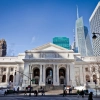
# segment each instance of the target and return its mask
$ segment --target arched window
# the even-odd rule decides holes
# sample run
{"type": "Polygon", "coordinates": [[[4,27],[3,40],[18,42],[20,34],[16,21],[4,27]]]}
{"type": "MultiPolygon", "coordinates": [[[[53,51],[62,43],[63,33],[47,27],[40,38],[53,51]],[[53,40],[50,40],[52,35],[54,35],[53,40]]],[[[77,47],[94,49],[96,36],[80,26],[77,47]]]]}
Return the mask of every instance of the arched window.
{"type": "Polygon", "coordinates": [[[92,71],[95,72],[95,67],[92,67],[92,71]]]}
{"type": "Polygon", "coordinates": [[[9,83],[10,81],[13,82],[13,75],[10,75],[9,78],[9,83]]]}
{"type": "Polygon", "coordinates": [[[97,76],[95,75],[93,75],[93,82],[97,83],[97,76]]]}
{"type": "Polygon", "coordinates": [[[59,78],[61,76],[65,77],[65,70],[66,69],[62,68],[60,69],[59,70],[59,78]]]}
{"type": "Polygon", "coordinates": [[[2,82],[6,82],[6,75],[3,75],[2,78],[2,82]]]}
{"type": "Polygon", "coordinates": [[[85,71],[88,72],[90,70],[87,68],[85,68],[85,71]]]}
{"type": "Polygon", "coordinates": [[[86,75],[86,82],[90,82],[90,76],[88,75],[86,75]]]}
{"type": "Polygon", "coordinates": [[[37,67],[35,70],[34,68],[34,78],[36,76],[40,76],[40,71],[37,67]]]}

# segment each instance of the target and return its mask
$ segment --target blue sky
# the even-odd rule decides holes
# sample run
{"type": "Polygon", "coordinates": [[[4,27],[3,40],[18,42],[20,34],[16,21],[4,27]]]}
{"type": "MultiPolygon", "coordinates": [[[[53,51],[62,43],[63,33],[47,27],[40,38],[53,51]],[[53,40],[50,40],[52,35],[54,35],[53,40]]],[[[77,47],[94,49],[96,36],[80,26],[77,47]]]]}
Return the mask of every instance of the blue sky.
{"type": "Polygon", "coordinates": [[[72,44],[74,34],[73,29],[75,29],[76,13],[76,5],[78,5],[79,11],[79,16],[83,16],[84,24],[86,26],[90,29],[89,24],[89,19],[94,9],[99,1],[100,0],[0,0],[0,39],[4,38],[7,42],[8,48],[7,46],[8,54],[9,55],[19,55],[17,54],[23,52],[26,50],[33,49],[33,48],[47,43],[52,42],[52,38],[56,36],[64,36],[69,38],[70,40],[70,44],[72,44]]]}

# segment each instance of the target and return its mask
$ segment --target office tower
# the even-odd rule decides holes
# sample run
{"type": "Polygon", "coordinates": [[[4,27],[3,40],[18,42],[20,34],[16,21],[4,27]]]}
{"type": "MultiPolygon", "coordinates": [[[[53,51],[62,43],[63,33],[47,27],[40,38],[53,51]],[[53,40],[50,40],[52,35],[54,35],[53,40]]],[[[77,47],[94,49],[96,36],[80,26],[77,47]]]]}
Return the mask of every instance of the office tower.
{"type": "Polygon", "coordinates": [[[78,11],[78,7],[77,9],[77,18],[75,28],[76,29],[75,34],[76,32],[75,37],[75,52],[80,53],[82,57],[83,56],[92,56],[93,55],[92,51],[92,47],[89,35],[88,30],[86,26],[84,26],[83,19],[81,16],[79,19],[78,11]]]}
{"type": "Polygon", "coordinates": [[[2,57],[6,56],[7,49],[7,45],[5,40],[3,39],[1,40],[0,41],[0,57],[2,57]]]}
{"type": "Polygon", "coordinates": [[[89,56],[93,56],[93,51],[90,38],[88,31],[88,29],[85,25],[84,28],[85,37],[86,47],[86,55],[89,56]]]}
{"type": "MultiPolygon", "coordinates": [[[[91,33],[100,33],[100,2],[99,2],[93,12],[89,20],[90,24],[91,33]]],[[[92,39],[93,47],[93,54],[96,56],[100,56],[100,35],[97,34],[97,38],[96,39],[92,39]]]]}
{"type": "Polygon", "coordinates": [[[65,37],[54,37],[53,39],[53,43],[59,46],[63,47],[67,49],[70,49],[69,42],[69,38],[65,37]]]}

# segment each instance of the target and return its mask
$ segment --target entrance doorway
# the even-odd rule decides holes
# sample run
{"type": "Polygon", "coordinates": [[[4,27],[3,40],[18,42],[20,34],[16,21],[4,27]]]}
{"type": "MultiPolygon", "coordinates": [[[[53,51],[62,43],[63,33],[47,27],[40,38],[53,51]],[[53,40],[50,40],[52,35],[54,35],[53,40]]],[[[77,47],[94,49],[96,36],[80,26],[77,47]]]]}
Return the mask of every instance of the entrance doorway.
{"type": "Polygon", "coordinates": [[[34,68],[33,71],[33,78],[34,82],[33,80],[32,84],[39,84],[40,72],[39,68],[34,68]]]}
{"type": "Polygon", "coordinates": [[[51,69],[50,67],[46,69],[46,83],[49,84],[53,84],[53,72],[52,67],[51,69]]]}
{"type": "Polygon", "coordinates": [[[65,68],[60,68],[59,71],[59,76],[60,84],[65,84],[65,77],[66,73],[65,72],[65,68]]]}

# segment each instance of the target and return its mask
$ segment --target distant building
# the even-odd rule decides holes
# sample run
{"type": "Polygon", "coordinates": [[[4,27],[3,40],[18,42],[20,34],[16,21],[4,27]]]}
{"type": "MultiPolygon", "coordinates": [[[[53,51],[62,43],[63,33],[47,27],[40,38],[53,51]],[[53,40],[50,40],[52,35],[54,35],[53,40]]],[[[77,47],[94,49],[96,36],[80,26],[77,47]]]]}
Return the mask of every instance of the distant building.
{"type": "Polygon", "coordinates": [[[7,49],[7,45],[5,40],[3,39],[1,40],[0,41],[0,57],[2,57],[6,56],[7,49]]]}
{"type": "Polygon", "coordinates": [[[85,25],[84,27],[84,32],[85,36],[86,48],[86,56],[93,56],[93,51],[91,42],[90,37],[88,31],[88,29],[85,25]]]}
{"type": "Polygon", "coordinates": [[[63,47],[67,49],[70,49],[69,40],[69,38],[65,37],[54,37],[53,39],[53,43],[59,46],[63,47]]]}
{"type": "MultiPolygon", "coordinates": [[[[12,89],[14,88],[12,87],[20,87],[20,90],[25,90],[28,85],[29,87],[30,79],[30,75],[31,75],[32,82],[31,83],[31,87],[34,88],[34,86],[49,86],[53,85],[55,87],[60,87],[64,85],[67,86],[76,87],[82,85],[88,87],[95,88],[95,86],[94,82],[98,83],[96,85],[98,88],[100,85],[100,77],[99,68],[97,62],[100,62],[100,57],[93,57],[95,56],[89,57],[81,57],[80,53],[74,53],[73,50],[69,50],[65,48],[59,46],[52,43],[48,43],[38,47],[34,48],[30,50],[26,50],[25,52],[21,53],[18,54],[18,56],[8,57],[0,57],[0,87],[8,87],[12,89]],[[17,71],[16,73],[14,72],[17,71]],[[30,72],[31,74],[29,74],[30,72]],[[97,61],[96,60],[97,58],[97,61]],[[93,66],[94,65],[96,66],[93,66]],[[24,74],[21,74],[22,73],[24,74]]],[[[44,89],[47,91],[52,89],[46,88],[44,89]]],[[[60,88],[56,88],[54,89],[58,89],[60,88]]]]}
{"type": "Polygon", "coordinates": [[[89,35],[88,30],[86,26],[84,26],[83,19],[81,16],[79,19],[78,12],[78,8],[77,10],[77,18],[75,27],[76,31],[75,32],[75,52],[80,53],[82,57],[83,56],[92,56],[93,55],[92,51],[92,47],[89,35]]]}
{"type": "MultiPolygon", "coordinates": [[[[89,20],[90,23],[91,33],[100,33],[100,2],[99,2],[96,7],[91,16],[89,20]]],[[[93,45],[93,50],[94,56],[100,56],[100,35],[97,34],[97,38],[96,39],[92,39],[93,45]]]]}

